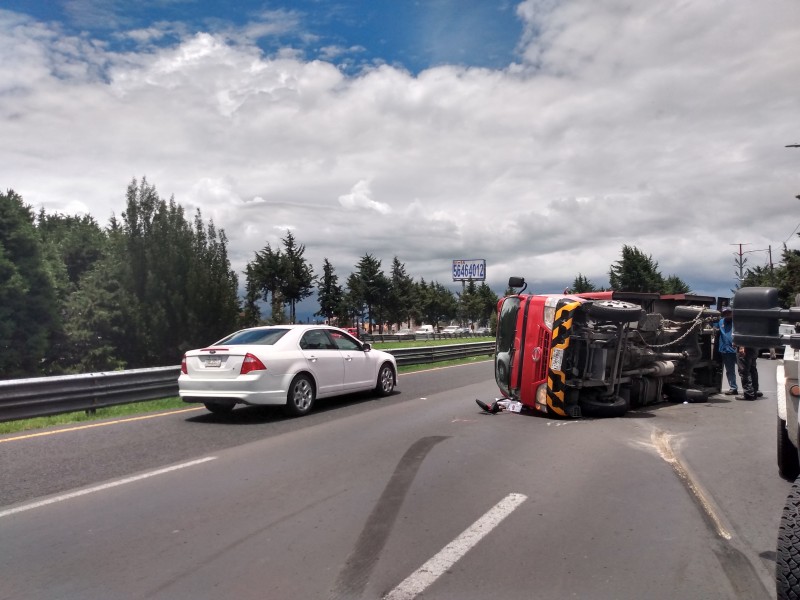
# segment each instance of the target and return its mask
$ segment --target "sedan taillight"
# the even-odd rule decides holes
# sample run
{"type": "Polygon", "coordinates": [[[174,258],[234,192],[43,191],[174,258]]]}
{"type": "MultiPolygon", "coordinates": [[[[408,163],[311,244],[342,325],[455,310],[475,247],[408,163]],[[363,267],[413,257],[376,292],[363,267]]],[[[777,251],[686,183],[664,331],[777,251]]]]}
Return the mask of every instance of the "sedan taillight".
{"type": "Polygon", "coordinates": [[[239,374],[244,375],[253,371],[266,370],[265,365],[254,355],[250,353],[247,353],[243,361],[241,369],[239,374]]]}
{"type": "Polygon", "coordinates": [[[181,366],[181,372],[184,374],[188,374],[186,356],[184,355],[182,359],[181,366]]]}

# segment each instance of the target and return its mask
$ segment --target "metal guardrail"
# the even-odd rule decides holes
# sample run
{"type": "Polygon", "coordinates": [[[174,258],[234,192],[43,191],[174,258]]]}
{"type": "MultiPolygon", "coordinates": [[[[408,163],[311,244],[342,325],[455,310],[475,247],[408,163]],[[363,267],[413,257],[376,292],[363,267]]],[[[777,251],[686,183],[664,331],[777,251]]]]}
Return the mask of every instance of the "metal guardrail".
{"type": "Polygon", "coordinates": [[[169,397],[179,394],[177,381],[181,366],[165,367],[59,376],[0,381],[0,422],[5,421],[51,415],[77,411],[89,411],[109,406],[169,397]]]}
{"type": "MultiPolygon", "coordinates": [[[[180,366],[165,367],[0,381],[0,422],[79,411],[89,411],[110,406],[177,396],[180,366]]],[[[390,350],[399,365],[421,364],[494,353],[495,341],[475,343],[390,350]]]]}
{"type": "Polygon", "coordinates": [[[495,341],[483,342],[437,346],[427,346],[393,350],[388,351],[395,356],[398,366],[429,363],[492,354],[495,350],[495,341]]]}

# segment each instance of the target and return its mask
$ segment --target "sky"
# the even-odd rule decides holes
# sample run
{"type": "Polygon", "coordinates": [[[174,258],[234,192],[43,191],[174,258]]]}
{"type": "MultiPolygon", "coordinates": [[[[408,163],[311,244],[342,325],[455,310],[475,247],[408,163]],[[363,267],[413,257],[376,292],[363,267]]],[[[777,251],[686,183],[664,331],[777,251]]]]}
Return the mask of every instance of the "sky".
{"type": "Polygon", "coordinates": [[[237,0],[2,0],[0,14],[0,189],[16,191],[30,207],[67,215],[90,214],[103,226],[124,212],[127,184],[145,177],[165,200],[171,197],[192,217],[197,209],[228,236],[230,262],[244,286],[244,267],[267,243],[276,249],[290,229],[318,275],[326,257],[343,283],[361,257],[371,253],[388,272],[396,256],[410,275],[461,290],[450,274],[453,259],[486,259],[487,283],[501,295],[510,276],[525,276],[531,292],[560,292],[580,274],[599,287],[608,285],[608,268],[620,258],[623,245],[634,246],[655,260],[663,276],[678,275],[698,294],[727,295],[736,284],[738,251],[752,268],[779,262],[782,246],[800,249],[800,149],[785,146],[800,143],[800,5],[796,0],[768,2],[591,0],[237,0]]]}

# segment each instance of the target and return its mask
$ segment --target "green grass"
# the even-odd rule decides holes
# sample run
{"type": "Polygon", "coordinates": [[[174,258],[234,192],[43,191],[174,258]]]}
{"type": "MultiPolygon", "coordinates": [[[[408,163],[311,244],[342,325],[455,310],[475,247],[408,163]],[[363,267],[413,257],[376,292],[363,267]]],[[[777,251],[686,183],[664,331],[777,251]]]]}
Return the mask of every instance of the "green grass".
{"type": "Polygon", "coordinates": [[[382,350],[404,348],[419,347],[448,345],[494,341],[494,337],[489,337],[483,336],[479,337],[468,337],[447,339],[431,340],[412,340],[384,342],[377,341],[369,343],[372,347],[382,350]]]}
{"type": "Polygon", "coordinates": [[[53,426],[73,424],[106,419],[120,418],[150,412],[187,407],[188,405],[177,397],[133,403],[96,409],[94,413],[80,412],[74,412],[57,415],[12,421],[0,423],[0,434],[5,434],[44,428],[53,426]]]}
{"type": "MultiPolygon", "coordinates": [[[[56,426],[75,424],[107,419],[124,418],[152,412],[185,408],[199,405],[185,403],[178,396],[164,399],[134,403],[97,409],[92,413],[87,413],[83,411],[30,419],[25,419],[0,423],[0,435],[40,429],[56,426]]],[[[478,356],[461,359],[414,365],[409,365],[398,367],[399,373],[407,373],[442,367],[469,364],[477,362],[488,362],[492,358],[485,356],[478,356]]],[[[451,341],[446,339],[427,342],[429,344],[443,345],[451,341]]],[[[392,342],[384,344],[376,344],[375,347],[385,348],[392,344],[401,344],[401,342],[392,342]]],[[[404,345],[395,347],[409,347],[408,342],[404,345]]],[[[425,345],[424,341],[416,345],[425,345]]],[[[476,341],[484,341],[483,338],[476,341]]]]}

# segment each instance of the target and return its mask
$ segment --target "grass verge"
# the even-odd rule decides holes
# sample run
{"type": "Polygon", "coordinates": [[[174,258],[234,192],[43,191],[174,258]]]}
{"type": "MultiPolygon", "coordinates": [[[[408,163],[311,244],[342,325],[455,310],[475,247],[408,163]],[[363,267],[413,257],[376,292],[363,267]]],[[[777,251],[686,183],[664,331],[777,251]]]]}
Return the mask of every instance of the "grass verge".
{"type": "MultiPolygon", "coordinates": [[[[164,399],[127,404],[97,409],[94,413],[80,412],[74,412],[58,415],[11,421],[0,423],[0,435],[64,425],[108,419],[120,418],[152,412],[184,408],[192,406],[182,401],[178,396],[164,399]]],[[[398,368],[399,373],[407,373],[437,368],[490,361],[490,357],[480,356],[462,359],[415,365],[402,366],[398,368]]],[[[382,344],[381,348],[388,347],[382,344]]]]}

